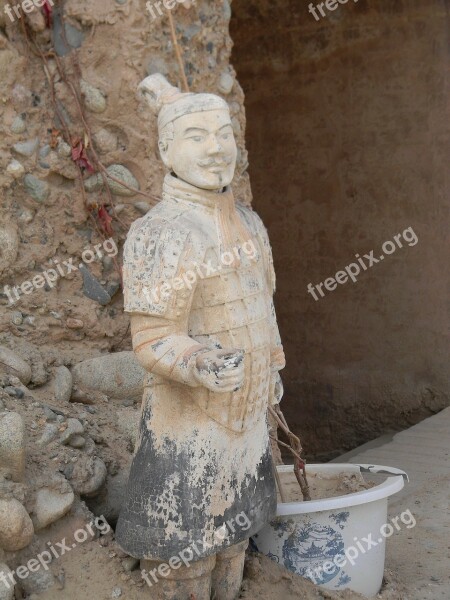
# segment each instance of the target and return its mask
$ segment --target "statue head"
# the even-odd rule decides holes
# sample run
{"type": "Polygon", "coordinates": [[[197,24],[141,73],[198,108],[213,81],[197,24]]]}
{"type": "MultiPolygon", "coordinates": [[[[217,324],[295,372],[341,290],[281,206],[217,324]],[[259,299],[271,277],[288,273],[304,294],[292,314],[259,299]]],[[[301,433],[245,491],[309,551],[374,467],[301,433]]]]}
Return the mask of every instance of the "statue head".
{"type": "Polygon", "coordinates": [[[171,86],[162,74],[154,74],[143,80],[139,86],[139,93],[145,97],[154,110],[158,112],[158,128],[159,140],[158,145],[163,162],[177,177],[199,188],[209,190],[219,190],[230,184],[233,178],[236,164],[237,150],[228,105],[221,97],[212,94],[198,93],[181,93],[178,88],[171,86]]]}

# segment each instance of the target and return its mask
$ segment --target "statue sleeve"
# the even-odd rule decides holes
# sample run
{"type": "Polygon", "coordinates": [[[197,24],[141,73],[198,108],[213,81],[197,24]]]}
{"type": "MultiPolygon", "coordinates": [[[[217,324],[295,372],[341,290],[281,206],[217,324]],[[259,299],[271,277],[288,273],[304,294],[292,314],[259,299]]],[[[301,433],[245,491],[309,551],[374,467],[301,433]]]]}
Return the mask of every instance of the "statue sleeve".
{"type": "Polygon", "coordinates": [[[175,321],[159,317],[138,315],[133,315],[131,320],[132,326],[132,341],[135,354],[141,365],[148,371],[164,377],[168,379],[194,387],[200,385],[194,376],[193,372],[197,355],[211,349],[189,337],[184,326],[187,319],[182,319],[175,321]]]}
{"type": "Polygon", "coordinates": [[[133,348],[138,360],[146,370],[178,382],[193,386],[199,385],[192,374],[197,354],[211,349],[189,337],[187,331],[189,313],[197,281],[196,273],[188,267],[193,264],[194,250],[190,232],[170,226],[155,223],[151,226],[136,222],[131,228],[126,241],[124,251],[123,281],[124,289],[124,310],[132,314],[131,323],[133,348]]]}

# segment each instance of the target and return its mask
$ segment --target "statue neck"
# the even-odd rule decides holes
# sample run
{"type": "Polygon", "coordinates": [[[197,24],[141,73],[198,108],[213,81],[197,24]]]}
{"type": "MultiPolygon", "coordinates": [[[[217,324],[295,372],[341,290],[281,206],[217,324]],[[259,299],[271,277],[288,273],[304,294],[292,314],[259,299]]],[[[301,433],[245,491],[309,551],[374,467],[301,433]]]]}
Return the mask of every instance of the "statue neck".
{"type": "Polygon", "coordinates": [[[175,198],[197,203],[213,208],[219,207],[223,209],[227,208],[234,211],[234,196],[230,186],[225,187],[220,191],[215,191],[202,189],[188,183],[178,178],[172,174],[166,174],[163,186],[163,198],[175,198]]]}

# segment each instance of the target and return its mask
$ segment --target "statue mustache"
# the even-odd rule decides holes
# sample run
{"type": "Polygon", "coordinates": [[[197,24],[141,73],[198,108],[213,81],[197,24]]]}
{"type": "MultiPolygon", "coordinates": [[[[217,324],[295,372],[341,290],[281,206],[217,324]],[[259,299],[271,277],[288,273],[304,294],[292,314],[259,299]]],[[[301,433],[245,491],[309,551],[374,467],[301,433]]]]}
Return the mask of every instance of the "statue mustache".
{"type": "Polygon", "coordinates": [[[217,158],[212,158],[198,161],[198,165],[202,167],[219,166],[226,166],[230,165],[233,161],[233,159],[231,156],[227,156],[220,159],[216,157],[217,158]]]}

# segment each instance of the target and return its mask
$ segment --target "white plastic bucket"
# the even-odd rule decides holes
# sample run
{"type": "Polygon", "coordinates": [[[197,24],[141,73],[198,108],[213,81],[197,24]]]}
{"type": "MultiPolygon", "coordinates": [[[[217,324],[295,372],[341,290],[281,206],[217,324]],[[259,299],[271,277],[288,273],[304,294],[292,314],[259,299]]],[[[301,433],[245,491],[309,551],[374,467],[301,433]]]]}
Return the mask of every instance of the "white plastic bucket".
{"type": "MultiPolygon", "coordinates": [[[[375,596],[381,588],[384,571],[386,532],[388,498],[403,488],[407,474],[398,469],[373,465],[337,464],[307,464],[307,473],[311,477],[318,475],[328,477],[342,473],[359,473],[363,471],[393,475],[378,485],[369,489],[341,496],[304,502],[278,503],[276,518],[252,537],[258,550],[292,571],[327,589],[337,590],[350,589],[369,597],[375,596]]],[[[293,471],[293,465],[276,467],[280,473],[293,471]]]]}

